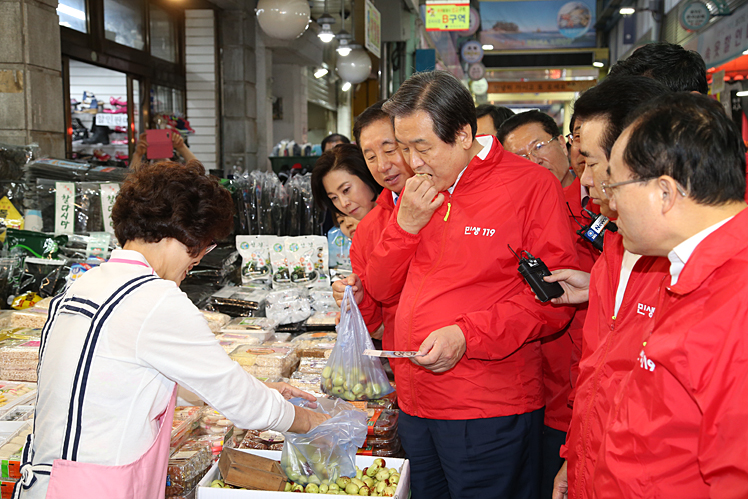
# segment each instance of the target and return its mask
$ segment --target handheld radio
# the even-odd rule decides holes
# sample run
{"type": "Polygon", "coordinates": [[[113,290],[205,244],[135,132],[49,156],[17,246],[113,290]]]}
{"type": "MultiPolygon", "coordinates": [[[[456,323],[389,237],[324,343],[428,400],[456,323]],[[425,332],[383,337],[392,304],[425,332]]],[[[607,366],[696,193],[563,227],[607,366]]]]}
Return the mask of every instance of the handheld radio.
{"type": "Polygon", "coordinates": [[[550,276],[551,273],[541,259],[535,257],[527,251],[521,251],[524,257],[520,257],[507,243],[507,246],[519,261],[518,271],[530,286],[541,302],[546,302],[553,298],[557,298],[564,294],[564,290],[558,282],[547,282],[543,280],[543,276],[550,276]]]}

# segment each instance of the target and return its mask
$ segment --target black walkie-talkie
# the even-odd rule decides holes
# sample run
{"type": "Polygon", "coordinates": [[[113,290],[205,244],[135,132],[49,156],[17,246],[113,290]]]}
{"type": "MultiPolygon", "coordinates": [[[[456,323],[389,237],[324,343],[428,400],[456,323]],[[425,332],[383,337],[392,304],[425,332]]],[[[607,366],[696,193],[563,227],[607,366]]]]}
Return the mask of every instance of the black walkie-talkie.
{"type": "Polygon", "coordinates": [[[553,298],[561,297],[565,292],[558,282],[548,282],[544,281],[543,277],[552,275],[541,259],[535,257],[527,251],[521,251],[524,257],[520,257],[507,243],[507,246],[519,261],[519,265],[518,270],[541,302],[546,302],[553,298]]]}

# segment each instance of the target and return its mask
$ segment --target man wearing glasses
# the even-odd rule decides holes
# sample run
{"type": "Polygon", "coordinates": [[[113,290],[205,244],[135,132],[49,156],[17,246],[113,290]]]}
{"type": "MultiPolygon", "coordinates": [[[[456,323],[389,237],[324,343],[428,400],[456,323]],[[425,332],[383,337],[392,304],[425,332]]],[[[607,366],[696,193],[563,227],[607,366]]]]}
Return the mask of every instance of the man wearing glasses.
{"type": "Polygon", "coordinates": [[[669,272],[660,289],[654,320],[637,345],[634,369],[621,385],[615,409],[609,415],[594,477],[594,493],[597,498],[676,497],[683,499],[707,497],[748,497],[748,441],[745,437],[745,422],[748,417],[748,352],[745,347],[748,292],[748,240],[744,237],[748,228],[748,212],[745,201],[745,151],[740,132],[718,103],[704,96],[682,93],[661,97],[647,106],[617,140],[611,154],[609,179],[602,186],[612,208],[618,210],[620,231],[626,250],[669,260],[669,272]]]}
{"type": "MultiPolygon", "coordinates": [[[[567,460],[556,478],[553,499],[566,497],[592,498],[592,478],[605,423],[620,381],[633,368],[643,332],[652,325],[659,285],[668,273],[668,260],[652,256],[642,257],[624,250],[619,233],[606,231],[603,252],[590,275],[568,271],[560,271],[552,279],[570,279],[561,283],[567,291],[559,301],[571,299],[575,294],[573,288],[568,286],[573,275],[586,281],[589,288],[588,311],[583,332],[583,351],[578,367],[578,376],[573,395],[572,417],[562,454],[567,460]]],[[[575,115],[580,122],[579,143],[580,152],[585,158],[585,168],[580,182],[588,188],[593,203],[599,206],[601,213],[612,219],[618,219],[618,214],[608,205],[609,188],[601,188],[608,178],[610,152],[626,121],[640,104],[668,93],[668,89],[653,79],[640,76],[607,79],[584,93],[575,104],[575,115]]],[[[588,297],[586,294],[572,304],[586,302],[588,297]]]]}
{"type": "Polygon", "coordinates": [[[497,137],[506,150],[538,164],[551,171],[561,183],[564,189],[573,183],[574,175],[570,168],[567,149],[564,138],[560,133],[555,120],[546,114],[536,110],[532,110],[515,115],[503,122],[497,133],[497,137]]]}

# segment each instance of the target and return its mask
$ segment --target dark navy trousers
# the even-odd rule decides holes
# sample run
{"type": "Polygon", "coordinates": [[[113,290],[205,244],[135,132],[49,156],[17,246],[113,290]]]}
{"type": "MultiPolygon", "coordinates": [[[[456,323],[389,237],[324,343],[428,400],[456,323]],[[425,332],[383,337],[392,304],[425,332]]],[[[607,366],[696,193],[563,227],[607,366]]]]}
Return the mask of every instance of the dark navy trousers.
{"type": "Polygon", "coordinates": [[[530,413],[494,418],[463,420],[439,420],[419,418],[400,412],[398,430],[403,446],[411,465],[411,483],[412,499],[489,499],[538,499],[540,494],[543,416],[543,408],[530,413]]]}

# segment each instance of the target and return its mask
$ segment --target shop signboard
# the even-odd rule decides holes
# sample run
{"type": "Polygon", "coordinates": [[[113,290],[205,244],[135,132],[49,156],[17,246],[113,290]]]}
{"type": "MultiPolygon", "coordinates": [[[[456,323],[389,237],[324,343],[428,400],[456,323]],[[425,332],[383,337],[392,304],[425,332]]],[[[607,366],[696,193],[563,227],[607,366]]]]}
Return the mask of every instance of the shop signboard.
{"type": "Polygon", "coordinates": [[[379,58],[381,55],[380,49],[381,45],[381,15],[379,11],[370,0],[365,0],[365,48],[375,56],[379,58]]]}
{"type": "Polygon", "coordinates": [[[730,15],[713,24],[698,36],[697,50],[702,56],[708,68],[720,65],[741,55],[748,46],[748,5],[740,8],[730,15]]]}
{"type": "Polygon", "coordinates": [[[706,5],[699,0],[689,3],[683,7],[680,18],[681,26],[688,31],[698,31],[707,25],[711,16],[709,11],[706,5]]]}
{"type": "Polygon", "coordinates": [[[425,23],[427,31],[462,31],[470,29],[470,5],[468,1],[448,2],[439,1],[435,2],[427,2],[425,12],[425,23]]]}
{"type": "Polygon", "coordinates": [[[710,91],[710,95],[716,95],[724,91],[725,85],[725,69],[713,73],[712,78],[712,82],[710,91]]]}
{"type": "Polygon", "coordinates": [[[55,189],[55,234],[73,234],[74,230],[75,211],[75,184],[72,182],[56,182],[55,189]]]}
{"type": "Polygon", "coordinates": [[[480,80],[484,78],[486,71],[486,67],[480,62],[476,62],[478,63],[473,63],[469,65],[467,73],[471,80],[475,81],[480,80]]]}
{"type": "Polygon", "coordinates": [[[581,92],[596,85],[597,80],[543,80],[541,81],[495,81],[489,82],[488,93],[535,93],[558,92],[581,92]]]}
{"type": "Polygon", "coordinates": [[[497,50],[541,50],[596,47],[596,39],[594,27],[596,17],[596,2],[592,0],[526,0],[522,1],[480,1],[481,24],[482,28],[480,38],[482,44],[490,44],[497,50]]]}
{"type": "Polygon", "coordinates": [[[100,186],[100,195],[102,207],[102,214],[104,221],[104,227],[105,231],[114,234],[114,232],[111,215],[113,205],[120,188],[119,184],[113,183],[102,183],[100,186]]]}
{"type": "Polygon", "coordinates": [[[95,119],[96,125],[100,126],[117,127],[128,127],[128,118],[127,114],[123,113],[116,113],[118,114],[110,113],[99,113],[95,115],[95,119]]]}
{"type": "Polygon", "coordinates": [[[462,58],[465,63],[471,64],[479,62],[482,60],[484,53],[481,44],[478,42],[473,40],[465,43],[461,48],[460,53],[462,58]]]}

